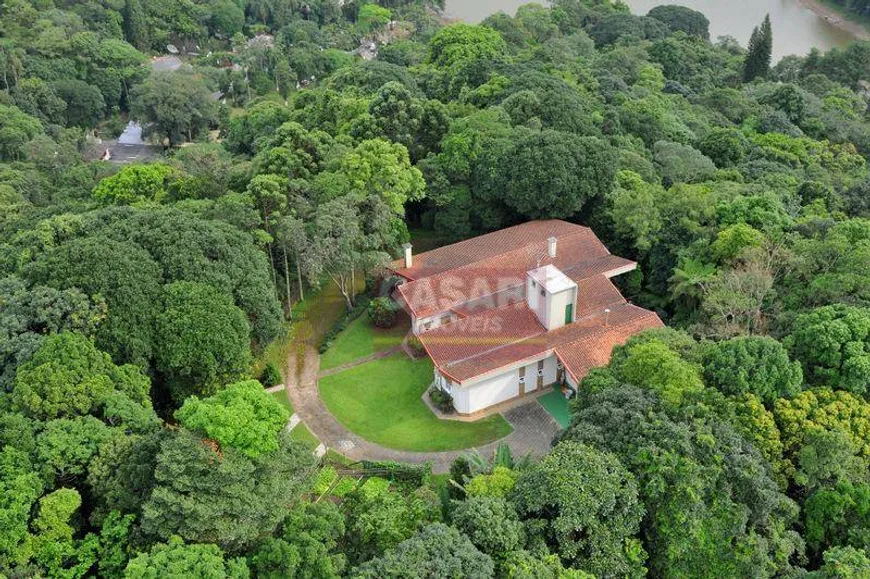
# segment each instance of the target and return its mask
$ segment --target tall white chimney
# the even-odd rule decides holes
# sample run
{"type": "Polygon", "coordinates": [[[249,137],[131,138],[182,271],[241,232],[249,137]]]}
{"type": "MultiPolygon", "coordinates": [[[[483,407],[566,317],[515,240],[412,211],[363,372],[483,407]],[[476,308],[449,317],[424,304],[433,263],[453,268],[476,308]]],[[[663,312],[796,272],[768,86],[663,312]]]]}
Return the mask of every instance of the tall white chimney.
{"type": "Polygon", "coordinates": [[[547,239],[548,243],[548,254],[551,259],[555,259],[557,252],[557,237],[551,237],[547,239]]]}
{"type": "Polygon", "coordinates": [[[412,245],[409,243],[403,244],[405,268],[409,268],[413,267],[413,258],[412,245]]]}

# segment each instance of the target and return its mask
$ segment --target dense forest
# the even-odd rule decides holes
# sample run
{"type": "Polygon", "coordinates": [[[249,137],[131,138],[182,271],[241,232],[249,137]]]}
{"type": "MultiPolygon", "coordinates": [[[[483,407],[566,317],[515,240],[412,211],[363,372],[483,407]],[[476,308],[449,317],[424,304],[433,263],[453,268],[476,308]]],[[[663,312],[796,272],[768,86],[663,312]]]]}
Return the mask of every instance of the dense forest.
{"type": "Polygon", "coordinates": [[[866,0],[831,0],[832,3],[858,15],[863,16],[870,16],[870,3],[866,0]]]}
{"type": "Polygon", "coordinates": [[[641,17],[608,0],[553,0],[551,9],[533,3],[474,25],[444,22],[438,3],[411,0],[0,0],[0,575],[7,577],[499,577],[522,578],[651,577],[870,577],[870,71],[870,42],[771,62],[771,38],[784,33],[760,22],[748,48],[727,37],[711,40],[706,17],[689,9],[664,5],[641,17]],[[618,347],[609,366],[592,371],[571,406],[572,422],[545,457],[469,456],[456,460],[447,478],[397,463],[343,493],[324,483],[326,468],[284,430],[289,414],[258,383],[280,381],[253,370],[263,350],[294,325],[294,306],[303,295],[334,282],[353,310],[362,271],[375,272],[421,230],[444,244],[532,219],[560,218],[591,226],[612,252],[641,264],[620,287],[631,301],[657,311],[669,328],[647,332],[618,347]],[[151,144],[148,162],[122,163],[95,159],[130,120],[140,121],[151,144]],[[168,49],[179,62],[176,71],[155,66],[168,49]]]}

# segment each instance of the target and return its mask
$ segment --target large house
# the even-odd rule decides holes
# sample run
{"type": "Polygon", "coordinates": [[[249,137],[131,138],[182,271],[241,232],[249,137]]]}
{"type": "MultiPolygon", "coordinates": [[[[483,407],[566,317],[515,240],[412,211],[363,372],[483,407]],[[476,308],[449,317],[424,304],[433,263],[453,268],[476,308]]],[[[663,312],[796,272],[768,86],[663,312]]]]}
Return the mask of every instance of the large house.
{"type": "Polygon", "coordinates": [[[664,325],[656,314],[628,303],[609,279],[636,269],[637,263],[612,255],[589,228],[559,220],[533,221],[414,256],[411,246],[406,244],[404,258],[393,263],[391,269],[401,278],[392,295],[411,317],[413,330],[435,364],[435,385],[451,395],[459,415],[475,415],[493,406],[559,384],[574,390],[590,369],[608,363],[613,348],[641,331],[664,325]]]}

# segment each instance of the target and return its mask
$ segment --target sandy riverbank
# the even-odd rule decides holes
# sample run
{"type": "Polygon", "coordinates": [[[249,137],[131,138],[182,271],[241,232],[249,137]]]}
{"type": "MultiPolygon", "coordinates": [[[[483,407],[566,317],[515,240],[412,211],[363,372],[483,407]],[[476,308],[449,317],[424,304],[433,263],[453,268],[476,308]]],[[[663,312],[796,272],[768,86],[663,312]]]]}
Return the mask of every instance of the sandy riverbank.
{"type": "Polygon", "coordinates": [[[827,20],[830,24],[847,32],[859,40],[870,40],[870,30],[859,22],[853,21],[846,18],[838,11],[824,3],[818,0],[799,0],[802,5],[827,20]]]}

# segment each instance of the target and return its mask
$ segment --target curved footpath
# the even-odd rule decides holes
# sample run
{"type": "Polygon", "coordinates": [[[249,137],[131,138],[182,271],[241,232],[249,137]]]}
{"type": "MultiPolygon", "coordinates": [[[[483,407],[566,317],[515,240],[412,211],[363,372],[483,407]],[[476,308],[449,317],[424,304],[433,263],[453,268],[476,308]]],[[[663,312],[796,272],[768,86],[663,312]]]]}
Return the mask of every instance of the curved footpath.
{"type": "Polygon", "coordinates": [[[446,473],[455,459],[468,450],[475,450],[488,459],[501,441],[507,443],[516,457],[530,454],[541,456],[549,450],[551,441],[560,429],[557,423],[543,407],[533,399],[527,403],[504,412],[503,416],[513,428],[513,432],[502,439],[473,449],[439,452],[415,452],[390,449],[368,441],[353,433],[340,424],[325,406],[319,394],[317,378],[319,367],[319,354],[315,348],[307,347],[304,366],[298,375],[290,370],[297,368],[295,352],[287,361],[287,377],[285,387],[295,412],[313,434],[327,447],[353,460],[387,460],[418,464],[430,462],[435,473],[446,473]]]}

